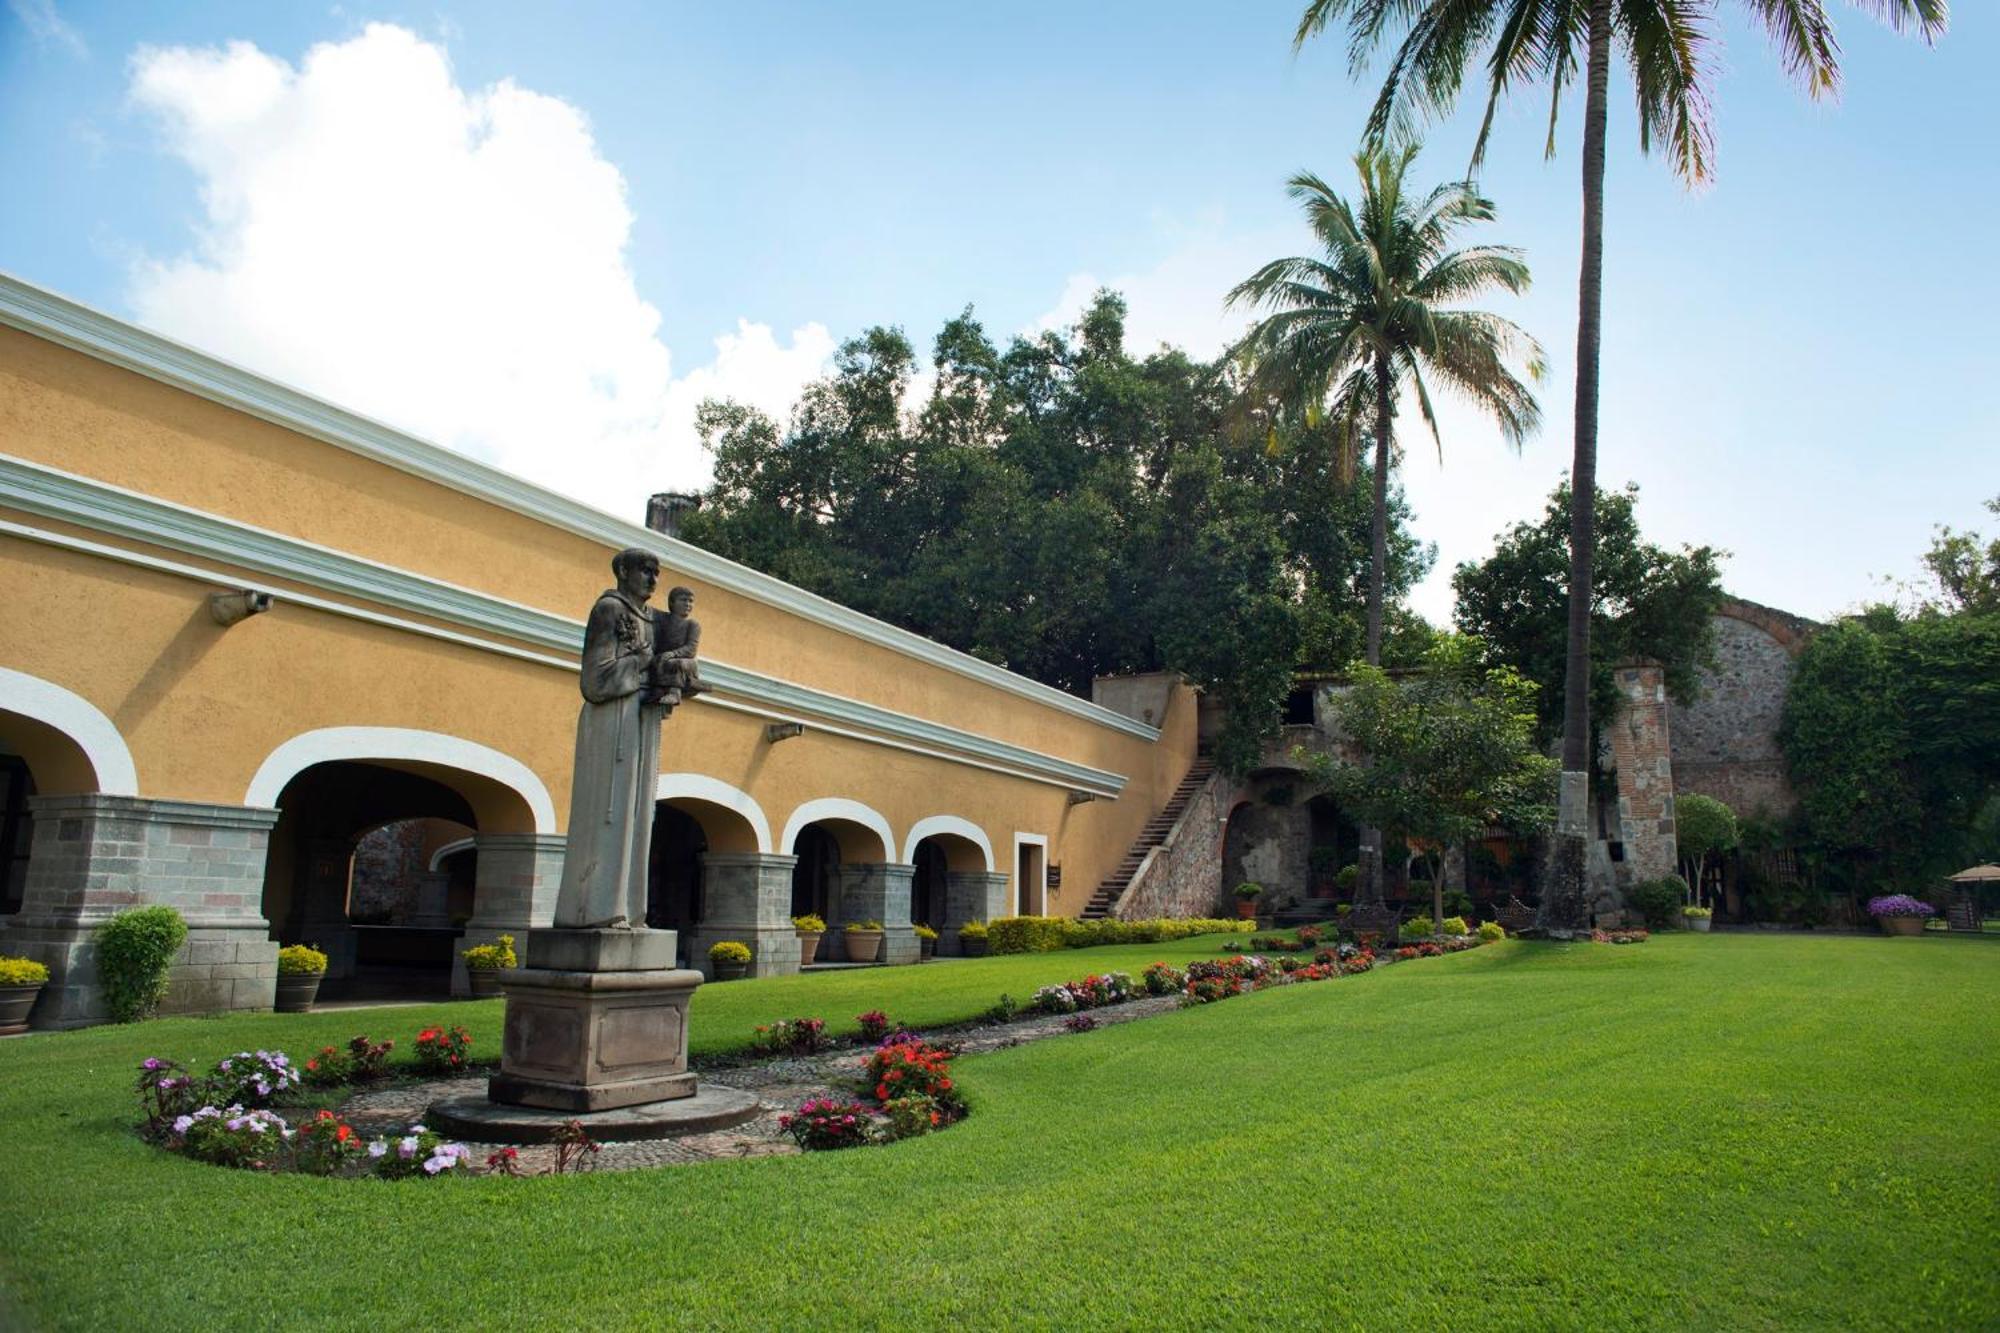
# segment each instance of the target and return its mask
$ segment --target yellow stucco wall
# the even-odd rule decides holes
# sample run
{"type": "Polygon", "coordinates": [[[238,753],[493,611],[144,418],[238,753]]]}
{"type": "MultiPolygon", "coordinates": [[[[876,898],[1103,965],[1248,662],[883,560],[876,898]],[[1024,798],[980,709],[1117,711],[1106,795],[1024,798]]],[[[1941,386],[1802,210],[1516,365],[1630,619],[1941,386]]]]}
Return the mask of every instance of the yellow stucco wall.
{"type": "MultiPolygon", "coordinates": [[[[0,664],[73,690],[109,717],[132,750],[142,795],[241,804],[260,764],[285,741],[318,728],[373,725],[441,733],[495,749],[534,770],[565,821],[577,695],[573,673],[286,603],[225,630],[206,615],[207,583],[0,534],[0,664]]],[[[920,818],[956,814],[986,831],[998,870],[1010,870],[1014,832],[1046,835],[1064,881],[1051,909],[1076,912],[1193,761],[1195,700],[1178,690],[1155,742],[1063,712],[684,574],[666,565],[661,582],[695,585],[707,657],[1126,776],[1122,798],[1069,807],[1063,788],[819,732],[774,744],[764,738],[764,719],[703,702],[679,709],[665,729],[662,770],[702,773],[745,791],[761,806],[775,840],[797,805],[840,796],[879,810],[900,840],[920,818]]],[[[561,529],[12,329],[0,329],[0,452],[577,619],[610,579],[607,548],[561,529]]],[[[519,802],[470,784],[491,831],[527,818],[519,802]]],[[[0,736],[35,761],[33,729],[0,719],[0,736]]],[[[89,536],[56,521],[0,510],[16,522],[89,536]]],[[[36,778],[50,791],[71,780],[45,759],[36,778]]]]}

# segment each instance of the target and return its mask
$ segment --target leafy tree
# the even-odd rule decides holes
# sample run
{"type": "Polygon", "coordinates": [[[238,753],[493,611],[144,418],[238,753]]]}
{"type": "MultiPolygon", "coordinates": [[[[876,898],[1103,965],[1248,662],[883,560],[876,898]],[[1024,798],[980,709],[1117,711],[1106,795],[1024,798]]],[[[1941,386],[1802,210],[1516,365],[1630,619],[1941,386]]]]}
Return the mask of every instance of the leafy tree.
{"type": "MultiPolygon", "coordinates": [[[[1598,491],[1594,523],[1599,538],[1590,641],[1593,714],[1602,719],[1612,717],[1618,698],[1613,669],[1618,661],[1641,656],[1661,663],[1669,693],[1678,703],[1692,703],[1699,693],[1699,671],[1713,660],[1713,617],[1722,600],[1718,564],[1724,553],[1706,546],[1672,551],[1643,541],[1636,518],[1637,486],[1619,491],[1598,491]]],[[[1491,656],[1544,687],[1538,701],[1538,737],[1546,744],[1559,734],[1564,718],[1563,698],[1550,687],[1565,674],[1568,642],[1568,525],[1572,504],[1567,485],[1556,487],[1539,522],[1519,522],[1500,536],[1494,553],[1483,562],[1461,564],[1454,573],[1455,621],[1460,631],[1480,637],[1491,656]]]]}
{"type": "Polygon", "coordinates": [[[1401,681],[1365,663],[1354,668],[1352,683],[1335,697],[1333,712],[1339,734],[1353,746],[1359,761],[1314,754],[1305,760],[1312,776],[1358,818],[1423,843],[1432,860],[1433,922],[1445,917],[1440,862],[1446,848],[1475,837],[1495,823],[1526,835],[1553,821],[1556,764],[1535,746],[1534,685],[1507,665],[1484,666],[1481,645],[1462,636],[1442,635],[1427,654],[1422,670],[1401,681]]]}
{"type": "Polygon", "coordinates": [[[1724,802],[1700,793],[1691,793],[1676,797],[1674,804],[1677,853],[1683,867],[1683,877],[1690,886],[1694,905],[1703,905],[1705,873],[1710,856],[1733,849],[1740,842],[1740,831],[1734,811],[1724,802]]]}
{"type": "MultiPolygon", "coordinates": [[[[1982,546],[1980,534],[1974,531],[1958,532],[1942,524],[1923,562],[1938,585],[1943,611],[1954,612],[2000,613],[2000,536],[1982,546]]],[[[1985,502],[1987,510],[2000,516],[2000,496],[1985,502]]]]}
{"type": "MultiPolygon", "coordinates": [[[[1518,86],[1547,83],[1551,97],[1547,151],[1553,157],[1560,99],[1583,57],[1585,84],[1582,154],[1583,225],[1578,324],[1563,745],[1564,791],[1556,877],[1541,901],[1543,922],[1569,931],[1584,926],[1584,798],[1595,659],[1589,640],[1596,608],[1591,497],[1595,494],[1603,282],[1604,188],[1610,69],[1615,44],[1630,65],[1642,153],[1663,139],[1677,174],[1692,186],[1711,177],[1710,85],[1715,69],[1714,0],[1309,0],[1294,36],[1295,49],[1336,21],[1347,22],[1351,66],[1358,75],[1393,31],[1402,36],[1369,120],[1369,139],[1376,143],[1422,119],[1447,113],[1458,100],[1469,67],[1484,54],[1488,101],[1471,159],[1475,170],[1482,159],[1499,100],[1518,86]]],[[[1838,92],[1838,47],[1824,0],[1744,0],[1744,9],[1770,33],[1786,69],[1814,97],[1838,92]]],[[[1856,0],[1899,29],[1914,28],[1931,41],[1947,29],[1948,0],[1856,0]]]]}
{"type": "MultiPolygon", "coordinates": [[[[995,346],[969,310],[945,324],[933,346],[936,387],[923,403],[909,401],[916,356],[901,331],[873,329],[843,345],[829,377],[811,387],[786,425],[735,403],[705,403],[697,422],[715,460],[715,482],[682,530],[692,542],[1054,686],[1087,695],[1095,675],[1165,669],[1184,672],[1230,710],[1217,757],[1233,768],[1248,766],[1276,724],[1293,670],[1306,652],[1351,651],[1364,637],[1355,591],[1367,581],[1370,514],[1362,496],[1316,511],[1298,493],[1330,476],[1330,430],[1286,422],[1250,437],[1240,426],[1240,385],[1231,366],[1199,363],[1171,350],[1136,360],[1123,347],[1124,303],[1106,291],[1073,328],[995,346]]],[[[1391,489],[1388,586],[1398,596],[1427,569],[1432,552],[1408,536],[1400,496],[1391,489]]],[[[1403,640],[1420,632],[1405,616],[1398,625],[1403,640]]]]}

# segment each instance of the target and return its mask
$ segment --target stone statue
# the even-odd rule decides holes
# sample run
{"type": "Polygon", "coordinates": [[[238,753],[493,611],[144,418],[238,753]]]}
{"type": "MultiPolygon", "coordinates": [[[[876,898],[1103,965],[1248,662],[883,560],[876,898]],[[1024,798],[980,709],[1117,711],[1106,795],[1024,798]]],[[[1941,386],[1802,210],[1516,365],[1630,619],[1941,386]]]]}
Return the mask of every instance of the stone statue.
{"type": "MultiPolygon", "coordinates": [[[[660,577],[657,556],[638,547],[621,550],[611,562],[619,586],[600,595],[586,623],[579,684],[584,700],[578,720],[567,849],[554,920],[558,930],[643,927],[647,907],[649,850],[656,795],[661,725],[672,706],[699,684],[692,659],[699,640],[698,626],[681,611],[680,656],[660,651],[661,618],[647,605],[660,577]]],[[[691,605],[692,594],[677,588],[674,595],[691,605]]]]}
{"type": "Polygon", "coordinates": [[[691,589],[678,585],[669,594],[669,614],[657,618],[654,645],[656,650],[652,682],[648,689],[647,702],[663,704],[670,709],[684,700],[709,688],[699,677],[697,661],[700,641],[700,624],[691,617],[694,595],[691,589]]]}

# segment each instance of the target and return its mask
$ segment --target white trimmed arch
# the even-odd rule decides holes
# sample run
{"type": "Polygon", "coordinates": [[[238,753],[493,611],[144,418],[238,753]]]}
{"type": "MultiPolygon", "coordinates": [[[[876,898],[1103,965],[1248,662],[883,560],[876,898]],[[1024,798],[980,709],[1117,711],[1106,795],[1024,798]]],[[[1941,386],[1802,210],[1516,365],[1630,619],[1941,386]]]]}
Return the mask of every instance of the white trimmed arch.
{"type": "Polygon", "coordinates": [[[10,669],[0,668],[0,710],[14,713],[59,731],[79,748],[92,769],[99,793],[132,797],[139,795],[136,767],[128,746],[110,718],[81,696],[47,680],[10,669]]]}
{"type": "Polygon", "coordinates": [[[280,744],[259,767],[246,792],[244,804],[256,807],[274,807],[286,785],[301,771],[319,763],[346,761],[383,761],[416,763],[454,769],[484,777],[513,791],[528,805],[537,834],[551,835],[559,833],[553,802],[544,784],[528,766],[496,749],[446,734],[394,727],[346,726],[309,731],[280,744]]]}
{"type": "Polygon", "coordinates": [[[866,828],[880,839],[885,858],[894,856],[897,845],[893,830],[887,819],[873,808],[847,798],[821,798],[803,803],[793,811],[785,826],[780,846],[785,851],[791,851],[800,832],[810,823],[832,820],[843,820],[866,828]]]}
{"type": "Polygon", "coordinates": [[[703,801],[729,810],[743,817],[753,831],[759,853],[769,855],[773,850],[769,821],[759,804],[745,792],[715,778],[695,773],[677,772],[661,774],[657,780],[656,799],[661,801],[679,798],[703,801]]]}
{"type": "Polygon", "coordinates": [[[913,863],[917,844],[925,838],[937,835],[957,835],[978,847],[984,859],[985,869],[989,874],[995,869],[991,844],[983,830],[965,819],[949,815],[934,815],[920,820],[911,828],[904,845],[902,860],[906,863],[913,863]]]}

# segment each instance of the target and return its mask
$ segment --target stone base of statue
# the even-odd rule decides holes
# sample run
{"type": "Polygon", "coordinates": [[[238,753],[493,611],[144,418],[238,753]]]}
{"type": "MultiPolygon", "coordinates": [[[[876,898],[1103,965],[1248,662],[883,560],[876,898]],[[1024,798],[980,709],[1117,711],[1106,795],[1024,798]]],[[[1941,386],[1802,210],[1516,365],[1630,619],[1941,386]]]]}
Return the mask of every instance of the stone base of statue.
{"type": "Polygon", "coordinates": [[[595,1112],[694,1096],[697,1079],[687,1068],[687,1009],[701,978],[698,972],[673,968],[675,932],[625,929],[561,929],[532,931],[527,944],[527,966],[501,972],[500,983],[507,998],[500,1073],[489,1081],[489,1099],[496,1103],[572,1112],[595,1112]]]}

